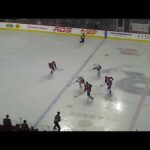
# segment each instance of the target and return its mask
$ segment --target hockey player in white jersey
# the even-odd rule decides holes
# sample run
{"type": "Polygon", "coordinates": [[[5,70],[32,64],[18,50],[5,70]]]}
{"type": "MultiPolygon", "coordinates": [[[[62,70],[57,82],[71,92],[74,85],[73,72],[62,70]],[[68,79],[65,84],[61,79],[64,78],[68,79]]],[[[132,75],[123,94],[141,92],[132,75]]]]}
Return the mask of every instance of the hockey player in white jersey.
{"type": "Polygon", "coordinates": [[[100,67],[102,66],[98,64],[94,64],[93,70],[97,70],[97,74],[98,78],[100,75],[100,71],[102,67],[100,67]]]}
{"type": "Polygon", "coordinates": [[[78,76],[76,82],[78,82],[81,89],[82,85],[80,84],[85,84],[85,81],[83,77],[82,76],[78,76]]]}
{"type": "Polygon", "coordinates": [[[111,91],[112,81],[114,80],[113,77],[111,77],[105,76],[105,82],[107,86],[107,88],[109,92],[109,94],[113,93],[111,91]]]}

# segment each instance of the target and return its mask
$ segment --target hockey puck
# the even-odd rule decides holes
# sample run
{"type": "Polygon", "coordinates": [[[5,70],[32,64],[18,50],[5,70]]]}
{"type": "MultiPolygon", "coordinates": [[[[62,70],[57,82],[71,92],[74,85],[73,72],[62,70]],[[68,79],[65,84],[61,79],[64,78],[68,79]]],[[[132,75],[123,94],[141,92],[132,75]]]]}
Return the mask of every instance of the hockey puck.
{"type": "Polygon", "coordinates": [[[109,56],[109,54],[105,54],[104,56],[109,56]]]}

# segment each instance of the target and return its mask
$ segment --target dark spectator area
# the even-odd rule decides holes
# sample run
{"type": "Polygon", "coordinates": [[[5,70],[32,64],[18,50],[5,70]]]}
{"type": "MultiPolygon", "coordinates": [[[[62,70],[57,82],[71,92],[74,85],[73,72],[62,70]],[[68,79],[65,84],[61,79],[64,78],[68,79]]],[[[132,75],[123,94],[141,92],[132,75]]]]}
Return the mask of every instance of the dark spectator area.
{"type": "Polygon", "coordinates": [[[11,119],[10,120],[9,115],[5,115],[7,116],[3,119],[3,124],[0,124],[0,132],[16,132],[20,131],[25,132],[33,132],[40,131],[38,129],[33,127],[32,125],[30,128],[26,120],[21,121],[20,123],[15,123],[17,124],[13,125],[11,119]]]}

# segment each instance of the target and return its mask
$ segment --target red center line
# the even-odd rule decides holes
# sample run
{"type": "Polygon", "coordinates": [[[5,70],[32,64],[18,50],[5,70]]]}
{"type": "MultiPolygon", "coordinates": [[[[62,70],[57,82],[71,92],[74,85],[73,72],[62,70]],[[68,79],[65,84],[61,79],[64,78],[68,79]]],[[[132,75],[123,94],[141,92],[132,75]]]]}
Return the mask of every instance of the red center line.
{"type": "Polygon", "coordinates": [[[149,93],[150,80],[150,78],[146,83],[145,89],[144,89],[140,99],[140,101],[134,115],[132,119],[131,123],[129,127],[129,131],[133,131],[132,130],[134,127],[136,123],[137,119],[139,115],[143,104],[146,96],[147,96],[148,91],[149,93]]]}

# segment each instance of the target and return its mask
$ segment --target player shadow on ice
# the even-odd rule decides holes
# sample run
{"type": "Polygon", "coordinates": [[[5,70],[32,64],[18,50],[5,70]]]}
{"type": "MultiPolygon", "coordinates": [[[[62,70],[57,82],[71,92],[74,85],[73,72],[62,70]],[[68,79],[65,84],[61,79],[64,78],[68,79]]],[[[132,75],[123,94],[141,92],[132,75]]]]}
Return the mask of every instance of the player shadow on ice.
{"type": "Polygon", "coordinates": [[[106,94],[102,97],[106,100],[109,100],[113,101],[114,99],[113,94],[106,94]]]}
{"type": "Polygon", "coordinates": [[[101,86],[99,90],[99,92],[104,100],[110,100],[108,101],[112,100],[110,101],[115,100],[114,93],[109,93],[109,92],[106,86],[101,86]]]}
{"type": "Polygon", "coordinates": [[[83,105],[86,106],[92,106],[94,101],[87,97],[87,99],[86,97],[83,101],[83,105]]]}
{"type": "Polygon", "coordinates": [[[128,65],[119,65],[121,66],[117,66],[112,68],[102,70],[101,73],[108,73],[108,74],[112,72],[122,71],[119,69],[122,69],[124,67],[128,67],[128,65]]]}
{"type": "Polygon", "coordinates": [[[74,97],[78,97],[82,95],[84,95],[84,88],[82,86],[82,88],[75,90],[74,95],[74,97]]]}
{"type": "Polygon", "coordinates": [[[76,43],[78,44],[74,45],[73,49],[77,49],[79,52],[80,48],[81,48],[85,45],[82,43],[76,43]]]}
{"type": "Polygon", "coordinates": [[[45,75],[40,78],[40,82],[46,81],[50,80],[54,78],[53,75],[48,74],[46,75],[45,75]]]}

